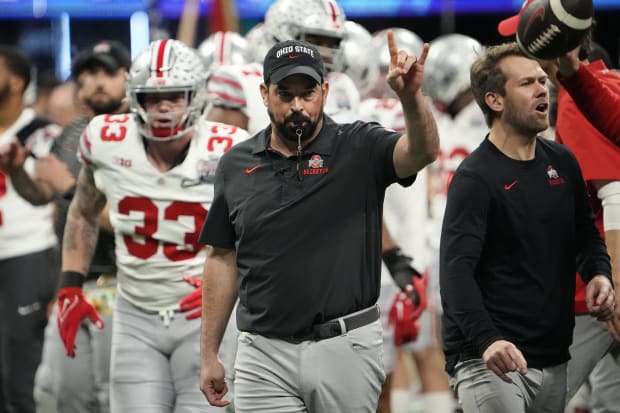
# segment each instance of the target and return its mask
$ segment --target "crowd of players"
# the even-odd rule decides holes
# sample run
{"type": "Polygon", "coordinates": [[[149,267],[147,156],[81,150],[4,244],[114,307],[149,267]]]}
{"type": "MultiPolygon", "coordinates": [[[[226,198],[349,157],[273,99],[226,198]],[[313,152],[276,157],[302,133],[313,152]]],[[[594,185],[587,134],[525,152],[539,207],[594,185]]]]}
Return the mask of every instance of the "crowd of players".
{"type": "MultiPolygon", "coordinates": [[[[0,88],[2,165],[0,192],[0,316],[2,335],[0,412],[32,412],[211,411],[199,389],[199,338],[200,276],[205,255],[196,239],[212,199],[213,172],[220,156],[227,148],[265,128],[270,121],[259,92],[264,54],[277,40],[302,39],[317,46],[327,65],[330,90],[324,112],[338,122],[375,121],[398,132],[404,129],[401,106],[385,82],[389,62],[385,30],[373,33],[347,18],[334,0],[276,0],[263,21],[243,36],[233,32],[216,32],[194,48],[177,40],[158,39],[132,63],[122,45],[105,41],[83,51],[73,62],[72,78],[68,83],[76,117],[70,122],[57,118],[53,109],[43,114],[66,129],[51,123],[39,124],[17,143],[12,138],[38,118],[20,97],[29,81],[20,58],[1,48],[0,88]],[[53,305],[59,271],[58,239],[53,229],[64,235],[60,305],[53,305]],[[76,326],[70,318],[72,305],[78,306],[92,318],[76,326]],[[154,72],[171,84],[164,94],[149,73],[154,72]],[[89,275],[82,297],[81,283],[66,274],[89,275]],[[11,73],[22,79],[15,87],[11,73]],[[4,115],[11,106],[14,116],[4,115]],[[89,308],[93,304],[101,318],[89,308]],[[115,276],[120,280],[117,295],[115,276]]],[[[438,160],[420,174],[412,188],[389,187],[384,206],[385,251],[396,252],[407,271],[425,273],[427,305],[412,336],[401,338],[389,311],[400,290],[393,280],[395,270],[386,259],[380,301],[383,322],[386,381],[377,412],[407,413],[411,408],[411,385],[402,359],[410,352],[418,370],[423,412],[454,412],[458,407],[445,373],[439,333],[438,254],[440,231],[449,180],[461,161],[480,144],[489,129],[469,89],[469,67],[482,46],[477,40],[458,33],[433,38],[425,67],[424,92],[432,102],[441,140],[438,160]]],[[[416,56],[422,51],[423,39],[406,28],[392,28],[399,47],[416,56]]],[[[232,364],[235,350],[234,326],[228,326],[231,334],[222,359],[232,364]]],[[[618,354],[606,364],[617,368],[618,354]]]]}

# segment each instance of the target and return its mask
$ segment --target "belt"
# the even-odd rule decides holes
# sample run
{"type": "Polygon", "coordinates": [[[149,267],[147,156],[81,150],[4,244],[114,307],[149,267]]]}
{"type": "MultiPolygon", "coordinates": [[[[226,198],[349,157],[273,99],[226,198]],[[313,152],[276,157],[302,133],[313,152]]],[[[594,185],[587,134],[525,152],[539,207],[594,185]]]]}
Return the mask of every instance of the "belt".
{"type": "Polygon", "coordinates": [[[318,341],[335,337],[344,334],[349,331],[365,326],[378,320],[380,316],[378,307],[374,305],[363,310],[322,323],[315,325],[298,335],[282,337],[283,336],[271,336],[269,337],[279,339],[296,344],[306,341],[318,341]]]}

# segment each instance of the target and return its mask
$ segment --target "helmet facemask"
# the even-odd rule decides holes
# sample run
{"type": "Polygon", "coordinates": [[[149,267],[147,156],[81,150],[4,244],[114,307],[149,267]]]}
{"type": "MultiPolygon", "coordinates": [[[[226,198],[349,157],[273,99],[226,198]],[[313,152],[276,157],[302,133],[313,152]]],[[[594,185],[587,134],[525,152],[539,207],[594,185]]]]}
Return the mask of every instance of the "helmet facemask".
{"type": "Polygon", "coordinates": [[[166,39],[153,42],[148,50],[135,60],[128,75],[127,92],[130,99],[130,109],[137,123],[141,135],[148,139],[160,141],[167,141],[181,138],[192,130],[200,117],[206,103],[206,89],[205,85],[206,71],[199,54],[179,41],[166,39]],[[148,111],[147,106],[154,106],[148,111]]]}

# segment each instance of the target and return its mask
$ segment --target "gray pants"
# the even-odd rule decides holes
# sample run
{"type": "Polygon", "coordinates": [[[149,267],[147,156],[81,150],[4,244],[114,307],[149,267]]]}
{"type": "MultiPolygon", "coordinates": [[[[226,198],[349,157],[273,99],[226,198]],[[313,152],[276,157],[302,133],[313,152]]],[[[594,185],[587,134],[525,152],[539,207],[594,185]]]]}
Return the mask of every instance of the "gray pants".
{"type": "MultiPolygon", "coordinates": [[[[200,319],[186,320],[184,314],[176,313],[168,320],[158,314],[145,311],[133,305],[118,294],[114,318],[110,381],[111,381],[110,394],[111,413],[222,413],[226,410],[210,406],[199,388],[200,370],[200,319]]],[[[236,341],[236,327],[230,324],[222,344],[220,358],[232,368],[232,358],[236,341]],[[232,343],[232,347],[225,343],[232,343]]]]}
{"type": "Polygon", "coordinates": [[[297,344],[245,332],[240,333],[235,370],[235,405],[237,413],[257,412],[264,413],[372,413],[376,411],[379,394],[385,378],[382,357],[382,330],[378,320],[372,323],[336,337],[319,341],[304,341],[297,344]]]}
{"type": "Polygon", "coordinates": [[[479,412],[484,413],[561,413],[564,408],[566,391],[567,363],[543,369],[528,369],[526,376],[515,372],[507,373],[514,383],[506,383],[487,367],[481,359],[474,359],[457,364],[454,374],[450,379],[451,385],[457,394],[464,413],[479,412]]]}
{"type": "Polygon", "coordinates": [[[593,412],[620,412],[620,344],[616,343],[608,332],[606,325],[587,314],[575,316],[575,327],[573,335],[573,343],[570,348],[571,359],[568,364],[568,387],[567,400],[571,399],[583,383],[589,378],[592,389],[589,399],[589,403],[593,412]]]}

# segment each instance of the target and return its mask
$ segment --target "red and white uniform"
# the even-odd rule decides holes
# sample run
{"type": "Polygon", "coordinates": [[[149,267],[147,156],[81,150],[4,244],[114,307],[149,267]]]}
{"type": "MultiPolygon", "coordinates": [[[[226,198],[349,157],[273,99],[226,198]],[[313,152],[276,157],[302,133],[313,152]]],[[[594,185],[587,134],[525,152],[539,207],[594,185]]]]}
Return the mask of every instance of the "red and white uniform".
{"type": "Polygon", "coordinates": [[[210,105],[239,110],[248,117],[248,132],[252,136],[269,125],[270,121],[267,111],[263,103],[260,91],[260,86],[263,81],[263,72],[262,65],[255,63],[248,64],[222,65],[216,68],[207,81],[207,87],[210,105]]]}
{"type": "Polygon", "coordinates": [[[110,206],[110,218],[115,234],[117,264],[118,290],[121,295],[135,305],[146,310],[163,311],[177,308],[179,300],[194,289],[183,280],[183,276],[200,277],[207,253],[197,239],[213,198],[213,178],[219,158],[233,145],[247,138],[245,130],[227,125],[201,120],[191,141],[188,152],[182,163],[165,172],[158,171],[147,158],[144,144],[131,115],[101,115],[92,120],[81,137],[79,153],[83,161],[92,166],[96,187],[105,194],[110,206]]]}
{"type": "MultiPolygon", "coordinates": [[[[24,255],[44,250],[57,245],[57,239],[53,225],[53,205],[34,206],[22,198],[15,190],[8,175],[0,170],[0,260],[24,255]]],[[[50,124],[35,131],[25,142],[36,156],[43,156],[48,154],[54,140],[62,130],[58,125],[50,124]]],[[[31,109],[24,109],[19,117],[13,125],[0,134],[0,147],[5,146],[15,139],[15,134],[31,122],[35,117],[35,112],[31,109]]],[[[35,159],[28,157],[24,165],[24,169],[29,175],[33,175],[35,159]]]]}
{"type": "Polygon", "coordinates": [[[350,123],[358,119],[358,114],[360,102],[360,94],[352,79],[347,74],[335,72],[331,72],[327,74],[326,80],[329,82],[329,90],[326,104],[324,109],[325,113],[339,123],[350,123]]]}
{"type": "Polygon", "coordinates": [[[482,113],[476,102],[472,101],[469,105],[462,109],[454,118],[447,114],[434,111],[440,139],[440,149],[437,160],[428,167],[428,203],[429,225],[427,229],[428,242],[431,250],[438,251],[443,217],[446,204],[447,192],[451,179],[462,160],[478,147],[485,137],[489,130],[482,113]]]}

